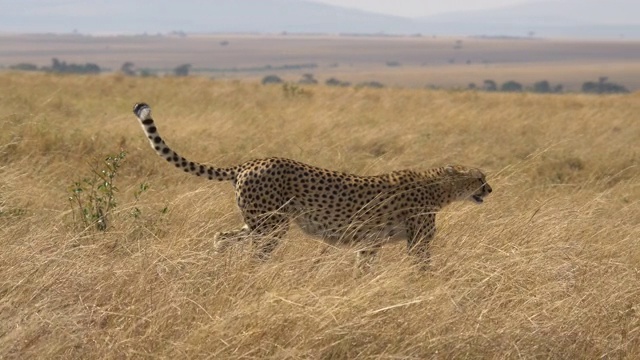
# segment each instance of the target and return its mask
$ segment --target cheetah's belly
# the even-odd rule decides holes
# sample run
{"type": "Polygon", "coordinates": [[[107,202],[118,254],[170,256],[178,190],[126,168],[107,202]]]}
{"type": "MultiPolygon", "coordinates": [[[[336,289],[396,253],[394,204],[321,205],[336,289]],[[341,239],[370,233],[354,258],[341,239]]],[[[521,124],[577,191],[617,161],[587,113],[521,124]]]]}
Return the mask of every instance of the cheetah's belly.
{"type": "Polygon", "coordinates": [[[306,234],[321,238],[325,242],[335,245],[365,241],[370,242],[372,241],[386,243],[407,240],[407,232],[405,226],[395,225],[378,225],[365,222],[359,224],[355,223],[336,224],[332,226],[314,219],[310,216],[306,216],[302,215],[295,218],[295,222],[306,234]]]}

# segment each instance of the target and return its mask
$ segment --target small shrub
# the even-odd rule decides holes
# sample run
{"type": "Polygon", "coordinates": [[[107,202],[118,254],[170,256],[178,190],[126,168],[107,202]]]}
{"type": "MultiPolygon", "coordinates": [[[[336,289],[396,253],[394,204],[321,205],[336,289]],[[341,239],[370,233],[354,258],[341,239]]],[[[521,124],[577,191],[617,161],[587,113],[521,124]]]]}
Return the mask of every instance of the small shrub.
{"type": "Polygon", "coordinates": [[[119,189],[113,184],[119,169],[126,156],[126,152],[122,151],[115,155],[109,155],[98,165],[92,167],[90,176],[78,181],[75,181],[69,189],[70,195],[68,199],[72,208],[75,223],[80,224],[86,229],[94,226],[101,231],[106,231],[108,224],[108,218],[110,214],[117,205],[115,196],[119,189]]]}
{"type": "Polygon", "coordinates": [[[291,83],[284,83],[282,87],[283,91],[285,97],[289,98],[298,97],[309,97],[312,95],[310,91],[306,90],[303,88],[291,83]]]}

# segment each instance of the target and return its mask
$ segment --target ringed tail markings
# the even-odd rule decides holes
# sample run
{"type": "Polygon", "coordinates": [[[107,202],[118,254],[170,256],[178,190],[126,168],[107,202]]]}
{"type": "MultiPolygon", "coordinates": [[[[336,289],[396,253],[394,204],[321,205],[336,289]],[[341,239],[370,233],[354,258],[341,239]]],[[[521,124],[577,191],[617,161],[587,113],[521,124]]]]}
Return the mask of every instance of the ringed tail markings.
{"type": "Polygon", "coordinates": [[[151,146],[159,156],[163,158],[168,162],[174,164],[175,167],[181,169],[185,172],[198,176],[206,177],[210,180],[225,181],[234,181],[238,171],[235,167],[225,168],[210,167],[196,162],[190,161],[181,156],[167,145],[160,135],[151,114],[151,108],[145,103],[136,103],[133,108],[134,113],[138,119],[148,139],[151,146]]]}

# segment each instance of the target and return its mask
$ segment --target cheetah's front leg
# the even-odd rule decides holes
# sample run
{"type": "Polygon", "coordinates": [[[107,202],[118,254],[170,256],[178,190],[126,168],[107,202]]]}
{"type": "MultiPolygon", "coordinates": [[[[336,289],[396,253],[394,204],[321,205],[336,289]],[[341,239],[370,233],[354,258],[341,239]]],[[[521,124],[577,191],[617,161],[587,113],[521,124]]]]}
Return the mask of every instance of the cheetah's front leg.
{"type": "Polygon", "coordinates": [[[222,253],[235,243],[242,241],[246,239],[250,233],[250,228],[245,224],[241,229],[224,232],[219,232],[215,234],[213,242],[214,242],[214,251],[217,253],[222,253]]]}
{"type": "Polygon", "coordinates": [[[417,216],[411,219],[407,224],[408,241],[407,245],[409,254],[415,257],[420,266],[421,270],[427,270],[430,262],[429,255],[429,245],[432,239],[434,238],[436,230],[435,223],[435,214],[427,214],[423,216],[417,216]]]}

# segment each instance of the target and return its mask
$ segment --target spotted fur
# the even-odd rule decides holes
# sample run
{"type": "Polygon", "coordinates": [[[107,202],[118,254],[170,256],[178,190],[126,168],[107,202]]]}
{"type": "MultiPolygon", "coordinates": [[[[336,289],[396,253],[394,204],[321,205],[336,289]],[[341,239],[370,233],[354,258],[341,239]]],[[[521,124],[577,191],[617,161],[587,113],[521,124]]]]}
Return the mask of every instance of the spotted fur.
{"type": "Polygon", "coordinates": [[[229,181],[234,185],[237,204],[242,214],[245,224],[240,230],[216,234],[215,246],[220,252],[234,241],[249,237],[261,239],[259,256],[265,258],[273,251],[279,239],[287,232],[291,219],[305,232],[333,244],[345,243],[358,245],[358,266],[368,265],[383,242],[406,239],[409,252],[428,259],[428,244],[435,234],[435,219],[437,212],[452,202],[468,199],[481,204],[485,196],[492,192],[492,188],[486,181],[485,175],[478,169],[457,165],[444,166],[421,171],[403,170],[375,176],[360,176],[323,169],[285,158],[270,158],[248,161],[239,165],[226,168],[214,167],[187,160],[168,147],[159,134],[151,115],[151,108],[143,102],[135,105],[133,110],[156,153],[174,166],[194,175],[218,181],[229,181]]]}

